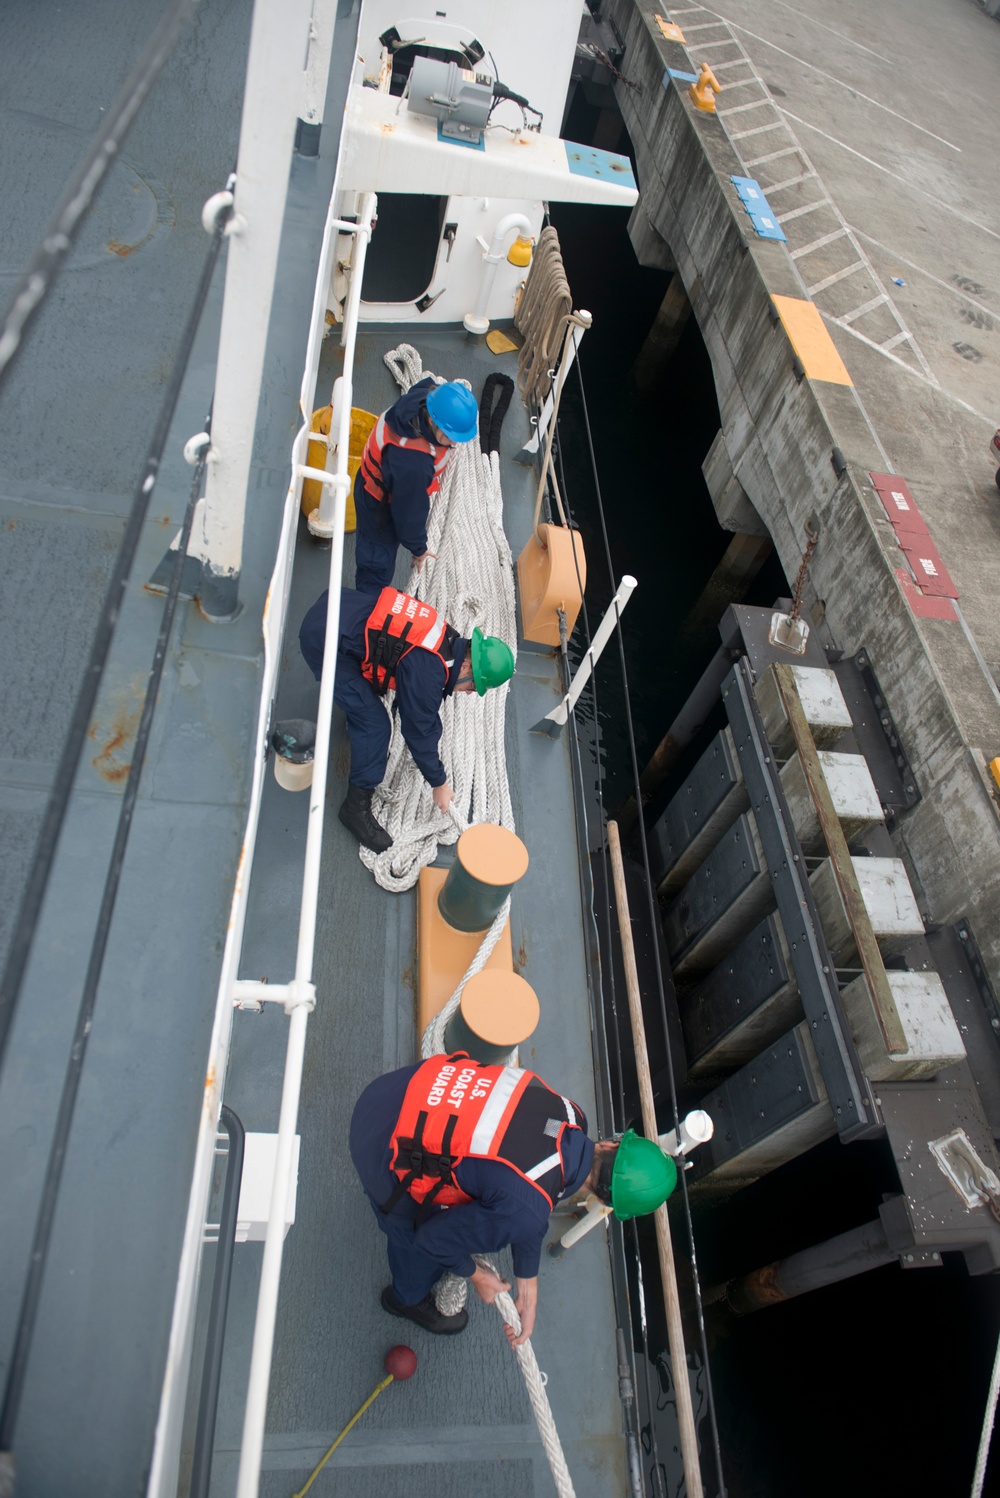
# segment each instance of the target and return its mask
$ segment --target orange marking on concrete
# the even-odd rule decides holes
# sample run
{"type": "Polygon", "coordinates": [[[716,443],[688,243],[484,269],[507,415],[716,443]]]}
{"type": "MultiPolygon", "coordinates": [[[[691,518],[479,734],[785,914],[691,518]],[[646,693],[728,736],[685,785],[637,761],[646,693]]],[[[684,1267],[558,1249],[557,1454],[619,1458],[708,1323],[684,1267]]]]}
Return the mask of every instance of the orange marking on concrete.
{"type": "Polygon", "coordinates": [[[815,304],[809,301],[775,294],[772,298],[790,341],[804,368],[806,376],[810,379],[851,386],[853,382],[815,304]]]}

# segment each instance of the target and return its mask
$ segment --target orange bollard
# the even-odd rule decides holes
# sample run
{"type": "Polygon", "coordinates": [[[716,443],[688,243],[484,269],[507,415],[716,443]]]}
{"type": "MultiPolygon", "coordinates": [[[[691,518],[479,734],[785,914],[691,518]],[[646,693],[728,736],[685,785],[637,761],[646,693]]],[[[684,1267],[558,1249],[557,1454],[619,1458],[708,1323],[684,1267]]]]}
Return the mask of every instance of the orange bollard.
{"type": "Polygon", "coordinates": [[[721,92],[721,87],[711,69],[707,64],[701,64],[699,78],[689,86],[689,94],[695,105],[700,110],[706,112],[716,112],[715,95],[721,92]]]}

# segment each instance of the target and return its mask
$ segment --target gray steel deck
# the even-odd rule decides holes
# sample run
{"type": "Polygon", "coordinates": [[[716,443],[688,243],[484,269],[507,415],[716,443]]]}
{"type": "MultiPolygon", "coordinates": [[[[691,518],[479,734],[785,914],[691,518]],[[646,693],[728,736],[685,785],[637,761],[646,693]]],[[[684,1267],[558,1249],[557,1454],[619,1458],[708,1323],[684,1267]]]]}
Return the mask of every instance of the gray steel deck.
{"type": "MultiPolygon", "coordinates": [[[[143,1491],[151,1455],[221,953],[246,811],[250,738],[260,677],[260,617],[273,559],[320,237],[333,177],[340,109],[332,109],[319,161],[293,160],[283,250],[254,461],[243,587],[245,617],[219,629],[182,607],[169,657],[89,1045],[15,1448],[20,1492],[109,1496],[143,1491]]],[[[199,210],[235,165],[251,7],[249,0],[219,0],[201,6],[141,113],[0,399],[0,846],[0,949],[6,946],[95,622],[207,245],[199,210]]],[[[26,1260],[96,912],[163,603],[142,589],[181,518],[192,478],[179,453],[185,438],[203,427],[212,392],[222,279],[220,271],[194,354],[73,798],[0,1089],[0,1148],[6,1165],[0,1226],[0,1355],[6,1372],[26,1260]]],[[[6,298],[94,130],[163,13],[159,0],[52,10],[19,0],[4,7],[0,73],[4,149],[0,156],[0,293],[6,298]]],[[[347,4],[330,96],[343,97],[357,19],[347,4]]]]}
{"type": "MultiPolygon", "coordinates": [[[[414,1022],[415,894],[391,895],[376,887],[335,814],[346,787],[347,746],[342,717],[335,711],[315,974],[319,1000],[310,1023],[300,1122],[302,1149],[297,1220],[287,1240],[261,1492],[275,1494],[294,1490],[381,1377],[383,1354],[398,1341],[413,1345],[421,1362],[414,1380],[386,1391],[338,1450],[312,1490],[318,1493],[459,1495],[472,1485],[482,1495],[549,1494],[554,1488],[515,1359],[503,1339],[498,1313],[471,1296],[471,1325],[460,1338],[439,1339],[383,1313],[377,1295],[388,1279],[382,1239],[346,1154],[346,1128],[356,1096],[373,1076],[418,1056],[414,1022]]],[[[521,969],[540,997],[542,1022],[523,1060],[579,1100],[594,1120],[594,1072],[568,746],[528,732],[554,702],[560,677],[552,655],[522,650],[508,708],[507,753],[517,824],[529,847],[532,865],[515,894],[511,933],[521,969]]],[[[607,1236],[599,1232],[559,1263],[543,1257],[536,1350],[580,1498],[625,1491],[607,1236]]],[[[278,979],[290,969],[307,806],[270,782],[267,788],[241,973],[278,979]]],[[[271,1005],[263,1015],[238,1014],[226,1098],[251,1130],[276,1128],[286,1021],[271,1005]]],[[[238,1247],[212,1493],[232,1492],[261,1252],[259,1244],[238,1247]]],[[[329,554],[300,537],[278,716],[314,713],[318,688],[297,652],[294,635],[303,613],[325,585],[329,554]]],[[[514,360],[467,346],[464,335],[413,330],[401,335],[418,347],[427,369],[470,380],[477,395],[491,368],[514,373],[514,360]]],[[[502,470],[508,531],[516,553],[529,531],[535,483],[530,472],[510,461],[527,438],[526,416],[515,398],[503,432],[502,470]]],[[[392,402],[397,388],[380,358],[400,337],[366,332],[359,348],[355,402],[376,412],[392,402]]],[[[323,354],[326,381],[336,372],[335,352],[323,354]]],[[[349,540],[346,579],[353,577],[353,542],[349,540]]]]}

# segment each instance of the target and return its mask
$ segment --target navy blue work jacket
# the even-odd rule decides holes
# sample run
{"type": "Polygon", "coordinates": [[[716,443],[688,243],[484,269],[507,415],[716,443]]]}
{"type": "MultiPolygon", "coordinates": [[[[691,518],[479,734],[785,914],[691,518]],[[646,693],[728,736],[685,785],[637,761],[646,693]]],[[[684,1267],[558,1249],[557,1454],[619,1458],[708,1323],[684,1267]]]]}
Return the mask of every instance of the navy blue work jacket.
{"type": "MultiPolygon", "coordinates": [[[[447,775],[437,750],[442,730],[440,710],[444,698],[453,692],[469,642],[460,636],[455,642],[454,658],[446,683],[439,658],[419,647],[409,651],[400,662],[396,674],[396,700],[402,734],[415,763],[429,785],[436,788],[446,783],[447,775]]],[[[337,670],[352,669],[356,660],[358,673],[365,654],[365,625],[377,602],[378,595],[344,588],[341,593],[337,670]]],[[[318,680],[321,675],[325,641],[327,594],[326,590],[305,615],[300,632],[300,644],[303,655],[318,680]]]]}
{"type": "MultiPolygon", "coordinates": [[[[391,500],[393,526],[400,544],[417,557],[427,551],[428,489],[434,478],[434,466],[430,454],[386,443],[382,450],[381,465],[384,485],[391,500]]],[[[436,382],[428,377],[419,381],[385,412],[385,420],[398,436],[419,436],[437,446],[442,446],[419,407],[436,382]]]]}
{"type": "MultiPolygon", "coordinates": [[[[498,1161],[467,1158],[456,1168],[457,1183],[474,1200],[457,1206],[434,1209],[414,1235],[421,1250],[455,1273],[468,1278],[475,1269],[472,1253],[494,1253],[509,1246],[512,1250],[514,1274],[521,1279],[537,1276],[540,1254],[548,1227],[549,1211],[542,1193],[510,1167],[498,1161]]],[[[410,1065],[379,1077],[364,1090],[355,1108],[350,1129],[350,1149],[356,1168],[373,1202],[382,1203],[388,1200],[399,1180],[389,1169],[389,1146],[408,1084],[418,1068],[410,1065]]],[[[595,1144],[582,1129],[566,1129],[562,1150],[567,1183],[563,1196],[570,1196],[584,1184],[593,1163],[595,1144]]]]}

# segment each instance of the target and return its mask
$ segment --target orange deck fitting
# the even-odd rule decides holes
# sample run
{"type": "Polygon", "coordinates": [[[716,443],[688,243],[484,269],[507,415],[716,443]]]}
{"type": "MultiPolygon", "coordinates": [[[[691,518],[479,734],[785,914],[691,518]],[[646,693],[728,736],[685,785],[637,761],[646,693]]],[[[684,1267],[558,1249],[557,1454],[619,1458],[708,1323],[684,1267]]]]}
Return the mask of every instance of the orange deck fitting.
{"type": "MultiPolygon", "coordinates": [[[[445,869],[425,868],[420,872],[417,888],[417,1033],[422,1035],[427,1025],[442,1009],[471,963],[482,942],[484,932],[464,933],[456,931],[445,922],[438,910],[437,898],[447,874],[445,869]]],[[[513,959],[509,920],[483,970],[513,971],[513,959]]]]}
{"type": "Polygon", "coordinates": [[[523,636],[526,640],[551,646],[559,646],[558,609],[565,609],[567,633],[572,634],[582,603],[582,590],[586,585],[586,566],[582,538],[577,533],[552,524],[541,524],[529,538],[517,559],[517,567],[523,636]]]}
{"type": "Polygon", "coordinates": [[[535,1032],[540,1016],[539,1001],[530,985],[517,974],[486,969],[469,980],[463,991],[460,1007],[462,1020],[471,1032],[492,1048],[510,1050],[523,1043],[535,1032]]]}

